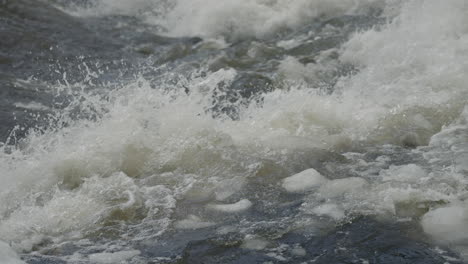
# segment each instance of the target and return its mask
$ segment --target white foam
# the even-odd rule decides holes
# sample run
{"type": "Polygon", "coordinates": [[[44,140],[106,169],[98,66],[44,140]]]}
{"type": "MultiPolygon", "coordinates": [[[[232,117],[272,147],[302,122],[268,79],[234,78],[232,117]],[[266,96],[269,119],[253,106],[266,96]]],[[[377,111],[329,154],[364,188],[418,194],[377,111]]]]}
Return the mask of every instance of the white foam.
{"type": "Polygon", "coordinates": [[[288,177],[283,180],[282,186],[286,191],[291,192],[303,192],[319,186],[327,182],[327,179],[314,169],[312,168],[306,170],[292,176],[288,177]]]}
{"type": "Polygon", "coordinates": [[[348,178],[338,179],[329,181],[318,190],[319,195],[323,197],[327,197],[329,198],[338,196],[343,194],[347,192],[354,192],[365,187],[368,184],[366,180],[361,178],[355,177],[350,177],[348,178]]]}
{"type": "Polygon", "coordinates": [[[123,263],[132,258],[141,254],[142,253],[138,250],[129,250],[125,251],[121,251],[109,253],[103,252],[105,253],[96,253],[89,255],[89,260],[95,263],[109,264],[122,263],[123,263]]]}
{"type": "Polygon", "coordinates": [[[407,164],[409,165],[397,166],[390,166],[390,168],[386,170],[381,171],[380,173],[384,181],[394,181],[411,182],[415,182],[425,180],[428,174],[420,167],[415,164],[407,164]]]}
{"type": "Polygon", "coordinates": [[[288,50],[296,47],[302,44],[302,42],[300,40],[296,39],[291,39],[289,40],[284,40],[280,41],[276,44],[277,46],[288,50]]]}
{"type": "Polygon", "coordinates": [[[21,260],[17,253],[10,248],[7,244],[1,241],[0,242],[0,263],[5,264],[25,264],[25,262],[21,260]]]}
{"type": "Polygon", "coordinates": [[[221,2],[214,0],[179,0],[173,9],[171,9],[165,18],[165,22],[170,34],[177,36],[197,35],[202,36],[229,36],[230,38],[250,36],[259,37],[263,37],[284,28],[294,28],[310,21],[315,18],[322,17],[330,17],[349,13],[366,12],[366,8],[381,2],[369,0],[360,1],[344,0],[331,0],[326,1],[318,0],[289,0],[285,1],[245,0],[225,2],[221,2]]]}
{"type": "Polygon", "coordinates": [[[315,18],[323,18],[346,14],[364,13],[370,8],[384,5],[384,0],[364,0],[360,1],[350,0],[289,0],[285,1],[245,0],[220,2],[215,0],[178,0],[174,1],[154,0],[139,0],[135,1],[127,0],[95,0],[92,5],[82,6],[69,6],[65,9],[76,15],[87,16],[118,15],[131,15],[144,18],[147,22],[165,27],[168,35],[175,36],[188,36],[219,37],[223,36],[231,38],[246,37],[264,37],[280,30],[290,28],[295,28],[311,21],[315,18]]]}
{"type": "Polygon", "coordinates": [[[158,7],[164,10],[164,1],[154,0],[92,0],[94,1],[76,2],[68,3],[68,6],[56,6],[59,8],[73,15],[80,16],[95,16],[118,15],[136,16],[140,15],[144,15],[148,10],[152,11],[158,7]]]}
{"type": "MultiPolygon", "coordinates": [[[[121,172],[106,178],[94,177],[85,180],[77,191],[53,189],[49,197],[40,197],[36,199],[44,199],[41,205],[34,204],[22,206],[10,214],[8,218],[0,222],[0,232],[4,238],[13,241],[15,246],[25,250],[30,250],[36,244],[40,243],[45,235],[57,237],[58,242],[62,239],[73,239],[80,238],[82,234],[80,231],[88,231],[99,228],[103,220],[115,213],[122,217],[131,219],[138,208],[145,208],[149,211],[147,217],[151,218],[152,212],[159,215],[159,221],[165,215],[160,209],[171,208],[173,201],[172,193],[166,189],[159,186],[138,188],[133,180],[121,172]]],[[[154,221],[151,226],[157,231],[157,227],[164,229],[167,223],[154,221]]]]}
{"type": "Polygon", "coordinates": [[[252,202],[247,199],[243,199],[233,204],[211,204],[207,205],[207,208],[218,211],[229,213],[235,213],[244,211],[248,209],[253,205],[252,202]]]}
{"type": "Polygon", "coordinates": [[[344,211],[335,204],[325,204],[317,206],[313,210],[312,208],[312,213],[313,213],[319,216],[326,216],[330,217],[335,220],[339,220],[344,219],[345,215],[344,211]]]}
{"type": "Polygon", "coordinates": [[[467,55],[464,48],[468,38],[466,26],[466,4],[462,1],[453,1],[447,4],[436,1],[410,1],[405,3],[398,18],[380,30],[369,30],[354,35],[344,46],[340,60],[359,66],[359,73],[343,83],[343,98],[360,97],[358,104],[368,110],[354,112],[355,118],[361,122],[372,122],[381,127],[379,142],[393,136],[395,140],[410,141],[416,145],[427,144],[429,137],[440,129],[441,125],[456,118],[464,104],[460,100],[467,97],[464,85],[466,78],[462,73],[465,69],[464,61],[467,55]],[[447,18],[438,20],[430,19],[435,16],[447,18]],[[386,121],[378,120],[386,116],[386,121]]]}
{"type": "Polygon", "coordinates": [[[39,110],[41,111],[50,110],[50,108],[40,103],[36,102],[32,102],[26,103],[18,102],[14,104],[15,106],[16,107],[31,110],[39,110]]]}
{"type": "MultiPolygon", "coordinates": [[[[320,87],[320,83],[323,83],[324,80],[332,78],[332,72],[335,68],[335,63],[318,63],[314,63],[302,64],[296,57],[289,56],[280,62],[278,71],[280,75],[285,79],[290,81],[299,82],[303,82],[314,87],[320,87]]],[[[328,54],[329,50],[321,53],[324,54],[328,54]]],[[[330,50],[334,52],[334,49],[330,50]]]]}

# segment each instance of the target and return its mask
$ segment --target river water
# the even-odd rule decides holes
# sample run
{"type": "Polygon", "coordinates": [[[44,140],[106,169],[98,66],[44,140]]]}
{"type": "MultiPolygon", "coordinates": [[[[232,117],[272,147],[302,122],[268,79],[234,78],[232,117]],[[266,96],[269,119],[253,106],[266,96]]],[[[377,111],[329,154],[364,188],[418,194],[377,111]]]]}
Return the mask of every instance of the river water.
{"type": "Polygon", "coordinates": [[[0,264],[131,263],[468,263],[468,2],[462,0],[243,0],[0,0],[0,264]]]}

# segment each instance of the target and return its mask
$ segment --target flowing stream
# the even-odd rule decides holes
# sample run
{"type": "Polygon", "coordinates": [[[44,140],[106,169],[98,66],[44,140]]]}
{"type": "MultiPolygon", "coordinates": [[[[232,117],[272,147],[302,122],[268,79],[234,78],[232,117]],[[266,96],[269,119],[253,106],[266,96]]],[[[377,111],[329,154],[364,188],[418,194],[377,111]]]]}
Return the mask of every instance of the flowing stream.
{"type": "Polygon", "coordinates": [[[0,0],[0,264],[124,263],[133,264],[166,263],[442,263],[468,263],[468,1],[462,0],[19,0],[0,0]]]}

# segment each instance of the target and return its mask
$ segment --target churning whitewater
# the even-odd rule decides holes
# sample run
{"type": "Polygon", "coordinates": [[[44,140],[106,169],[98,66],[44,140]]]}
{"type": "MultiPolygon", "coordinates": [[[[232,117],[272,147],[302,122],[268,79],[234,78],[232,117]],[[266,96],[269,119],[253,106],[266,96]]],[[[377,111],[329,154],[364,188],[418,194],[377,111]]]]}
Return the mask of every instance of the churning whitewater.
{"type": "Polygon", "coordinates": [[[468,253],[468,3],[464,0],[250,0],[228,1],[206,0],[0,0],[0,49],[0,85],[3,89],[0,112],[0,264],[106,263],[467,263],[468,253]]]}

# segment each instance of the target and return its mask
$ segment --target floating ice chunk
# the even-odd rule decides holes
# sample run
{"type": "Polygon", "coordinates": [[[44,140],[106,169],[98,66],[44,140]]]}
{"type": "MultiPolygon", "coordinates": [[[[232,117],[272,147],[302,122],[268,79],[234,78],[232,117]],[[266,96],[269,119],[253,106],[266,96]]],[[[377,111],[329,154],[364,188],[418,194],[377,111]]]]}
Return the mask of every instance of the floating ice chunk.
{"type": "Polygon", "coordinates": [[[301,39],[296,39],[284,40],[277,42],[277,46],[288,50],[291,49],[292,49],[300,45],[301,45],[301,41],[303,41],[303,38],[299,38],[301,39]]]}
{"type": "Polygon", "coordinates": [[[434,237],[435,239],[449,243],[455,243],[464,241],[468,241],[468,232],[464,232],[464,230],[468,230],[468,208],[462,206],[456,205],[457,206],[452,206],[441,208],[436,209],[429,212],[424,215],[421,221],[422,226],[424,231],[434,237]]]}
{"type": "Polygon", "coordinates": [[[345,217],[345,215],[342,209],[340,209],[337,205],[333,204],[323,204],[313,209],[312,212],[313,213],[319,216],[327,216],[332,218],[335,220],[339,220],[345,217]]]}
{"type": "Polygon", "coordinates": [[[94,262],[95,263],[110,264],[121,263],[134,257],[141,254],[139,253],[142,253],[138,250],[130,250],[128,251],[122,251],[111,253],[99,253],[91,254],[89,257],[90,261],[94,262]]]}
{"type": "Polygon", "coordinates": [[[18,102],[14,104],[15,107],[20,108],[36,111],[43,111],[50,110],[50,108],[40,103],[36,102],[32,102],[26,103],[18,102]]]}
{"type": "Polygon", "coordinates": [[[390,166],[390,168],[386,170],[381,171],[380,174],[381,175],[383,180],[385,181],[389,181],[412,182],[416,182],[423,178],[427,176],[426,172],[420,167],[414,164],[407,164],[409,165],[397,166],[390,166]]]}
{"type": "Polygon", "coordinates": [[[248,249],[255,250],[262,250],[266,248],[268,246],[269,242],[263,239],[257,238],[251,236],[247,236],[243,243],[241,247],[248,249]]]}
{"type": "Polygon", "coordinates": [[[187,219],[181,220],[176,222],[175,224],[175,228],[180,229],[197,229],[209,227],[215,225],[215,223],[213,222],[205,222],[203,221],[198,217],[194,215],[190,215],[187,219]]]}
{"type": "Polygon", "coordinates": [[[291,251],[292,254],[298,256],[305,256],[307,254],[306,250],[302,247],[298,245],[294,247],[291,251]]]}
{"type": "Polygon", "coordinates": [[[287,259],[278,253],[272,252],[268,253],[266,255],[273,258],[277,259],[279,261],[284,262],[288,260],[289,259],[287,259]]]}
{"type": "Polygon", "coordinates": [[[351,177],[347,178],[333,180],[328,182],[319,189],[319,194],[320,196],[329,198],[338,196],[344,193],[359,189],[367,185],[368,184],[366,180],[362,178],[356,177],[351,177]]]}
{"type": "Polygon", "coordinates": [[[252,202],[251,202],[247,199],[242,199],[236,203],[230,204],[209,204],[207,207],[210,209],[218,211],[231,213],[240,212],[244,211],[248,209],[252,206],[252,202]]]}
{"type": "Polygon", "coordinates": [[[216,232],[217,234],[224,235],[232,232],[236,232],[237,230],[238,229],[234,226],[225,226],[218,228],[216,232]]]}
{"type": "Polygon", "coordinates": [[[327,182],[327,179],[314,169],[311,168],[289,177],[285,178],[283,181],[282,187],[289,192],[303,192],[308,190],[314,187],[317,187],[327,182]]]}
{"type": "Polygon", "coordinates": [[[16,252],[11,249],[7,244],[1,241],[0,242],[0,263],[5,264],[25,264],[19,257],[16,252]]]}

